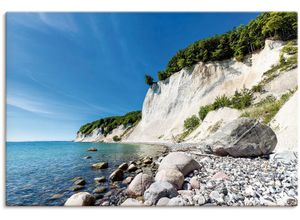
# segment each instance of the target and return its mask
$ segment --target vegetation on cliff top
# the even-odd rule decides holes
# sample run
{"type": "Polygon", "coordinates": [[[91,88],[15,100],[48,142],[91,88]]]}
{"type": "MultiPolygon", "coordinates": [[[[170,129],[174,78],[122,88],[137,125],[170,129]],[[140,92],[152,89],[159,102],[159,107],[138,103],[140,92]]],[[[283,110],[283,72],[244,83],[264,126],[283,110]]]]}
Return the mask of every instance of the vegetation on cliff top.
{"type": "Polygon", "coordinates": [[[186,67],[190,67],[201,61],[204,62],[225,60],[233,57],[242,62],[245,56],[255,51],[264,47],[265,40],[269,38],[275,40],[281,40],[285,41],[297,38],[297,13],[293,12],[268,12],[260,14],[256,19],[251,21],[246,25],[242,25],[228,32],[221,35],[217,35],[209,38],[197,41],[186,48],[177,52],[169,61],[165,70],[158,71],[158,80],[164,80],[171,76],[173,73],[177,72],[186,67]]]}
{"type": "Polygon", "coordinates": [[[141,117],[141,111],[134,111],[128,113],[123,116],[113,116],[100,119],[99,120],[88,123],[80,127],[79,132],[86,135],[90,134],[93,130],[97,128],[101,128],[101,133],[105,136],[111,132],[114,129],[120,126],[120,125],[129,126],[129,127],[133,126],[140,121],[141,117]]]}

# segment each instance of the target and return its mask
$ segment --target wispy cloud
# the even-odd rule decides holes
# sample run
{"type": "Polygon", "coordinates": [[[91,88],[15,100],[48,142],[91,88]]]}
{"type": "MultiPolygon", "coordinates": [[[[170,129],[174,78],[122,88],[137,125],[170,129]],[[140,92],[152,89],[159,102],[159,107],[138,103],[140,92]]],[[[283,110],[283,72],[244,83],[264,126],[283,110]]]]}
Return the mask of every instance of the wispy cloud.
{"type": "Polygon", "coordinates": [[[8,21],[29,28],[45,32],[49,28],[68,33],[72,34],[78,32],[78,28],[72,16],[72,14],[68,13],[8,13],[7,17],[8,21]]]}
{"type": "Polygon", "coordinates": [[[7,97],[7,104],[15,107],[20,108],[27,111],[35,113],[44,114],[49,115],[54,113],[50,111],[42,104],[42,103],[35,100],[31,99],[27,97],[26,98],[21,96],[12,96],[12,95],[7,97]]]}

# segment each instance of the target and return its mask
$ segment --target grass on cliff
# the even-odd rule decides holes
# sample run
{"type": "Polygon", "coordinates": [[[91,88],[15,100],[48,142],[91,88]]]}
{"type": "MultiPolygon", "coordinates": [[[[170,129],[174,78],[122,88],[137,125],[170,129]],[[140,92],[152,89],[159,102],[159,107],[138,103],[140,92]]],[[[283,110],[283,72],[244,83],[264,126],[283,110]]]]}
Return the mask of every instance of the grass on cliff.
{"type": "Polygon", "coordinates": [[[284,94],[278,99],[277,99],[273,96],[269,96],[263,100],[251,107],[245,110],[241,117],[245,117],[258,119],[260,121],[266,124],[268,124],[274,117],[281,108],[289,99],[294,93],[297,90],[290,90],[290,91],[284,94]]]}
{"type": "Polygon", "coordinates": [[[78,133],[80,132],[85,135],[90,134],[93,130],[97,128],[101,128],[101,133],[105,136],[111,132],[114,129],[120,126],[120,125],[129,126],[129,127],[134,125],[138,123],[137,122],[141,120],[141,111],[132,111],[134,112],[130,112],[123,116],[115,116],[104,118],[101,119],[90,123],[88,123],[80,127],[78,133]]]}

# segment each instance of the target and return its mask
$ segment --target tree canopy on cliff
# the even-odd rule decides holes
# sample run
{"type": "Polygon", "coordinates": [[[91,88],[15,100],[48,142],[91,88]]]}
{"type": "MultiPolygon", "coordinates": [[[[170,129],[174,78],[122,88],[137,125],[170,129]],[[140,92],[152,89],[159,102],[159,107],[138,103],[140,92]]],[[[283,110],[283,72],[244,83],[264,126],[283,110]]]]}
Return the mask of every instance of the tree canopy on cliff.
{"type": "Polygon", "coordinates": [[[209,38],[197,41],[186,48],[177,52],[169,61],[165,70],[158,72],[158,79],[163,80],[169,77],[174,73],[186,67],[190,67],[201,61],[204,62],[225,60],[233,57],[242,62],[245,56],[255,51],[264,47],[264,43],[266,39],[281,40],[285,41],[297,38],[297,13],[293,12],[267,12],[261,14],[255,19],[251,21],[246,25],[242,25],[226,33],[209,38]]]}
{"type": "Polygon", "coordinates": [[[101,133],[105,136],[111,132],[114,129],[121,125],[128,126],[132,126],[136,124],[141,118],[141,111],[134,111],[128,113],[123,116],[115,116],[99,119],[99,120],[88,123],[80,127],[79,132],[86,135],[91,133],[94,129],[99,128],[101,128],[101,133]]]}

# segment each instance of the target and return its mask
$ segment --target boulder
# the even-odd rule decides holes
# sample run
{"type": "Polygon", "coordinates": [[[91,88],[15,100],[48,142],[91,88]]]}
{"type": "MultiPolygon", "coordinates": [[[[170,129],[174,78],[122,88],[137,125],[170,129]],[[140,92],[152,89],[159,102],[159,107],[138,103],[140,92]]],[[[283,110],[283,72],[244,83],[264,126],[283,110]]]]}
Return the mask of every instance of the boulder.
{"type": "Polygon", "coordinates": [[[155,181],[160,182],[168,182],[174,185],[177,189],[181,189],[184,181],[184,177],[182,173],[176,169],[163,169],[158,172],[155,177],[155,181]]]}
{"type": "Polygon", "coordinates": [[[99,163],[92,164],[92,168],[97,169],[104,169],[108,168],[108,163],[106,162],[97,162],[99,163]]]}
{"type": "Polygon", "coordinates": [[[109,179],[114,182],[117,181],[122,181],[124,178],[124,174],[122,170],[118,169],[116,170],[110,175],[109,179]]]}
{"type": "Polygon", "coordinates": [[[97,149],[93,147],[89,148],[88,147],[88,151],[97,151],[97,149]]]}
{"type": "Polygon", "coordinates": [[[192,157],[183,152],[171,152],[163,159],[158,169],[160,172],[160,170],[169,169],[176,169],[179,171],[185,176],[194,170],[200,169],[200,167],[199,163],[195,161],[192,157]]]}
{"type": "Polygon", "coordinates": [[[211,152],[217,155],[221,156],[225,156],[229,155],[235,157],[249,157],[265,155],[270,154],[274,150],[277,143],[277,139],[275,134],[273,130],[269,127],[261,123],[255,119],[243,118],[238,118],[222,127],[220,130],[213,135],[204,143],[204,147],[211,150],[211,152]]]}
{"type": "Polygon", "coordinates": [[[123,163],[117,168],[124,171],[126,171],[128,167],[128,164],[127,163],[123,163]]]}
{"type": "Polygon", "coordinates": [[[127,170],[129,172],[133,172],[137,170],[138,169],[136,165],[135,164],[131,164],[131,166],[130,164],[127,170]]]}
{"type": "Polygon", "coordinates": [[[128,195],[132,197],[142,196],[147,188],[151,185],[154,181],[153,177],[147,174],[141,173],[135,177],[129,185],[126,192],[127,192],[128,195]]]}
{"type": "Polygon", "coordinates": [[[99,183],[104,182],[106,181],[106,177],[104,176],[100,176],[102,177],[98,177],[94,178],[95,183],[99,183]]]}
{"type": "Polygon", "coordinates": [[[80,192],[73,195],[69,198],[67,200],[64,205],[67,206],[90,206],[94,205],[95,201],[95,197],[89,193],[87,192],[80,192]]]}
{"type": "Polygon", "coordinates": [[[143,203],[142,202],[135,199],[129,198],[125,200],[121,205],[122,206],[126,206],[130,207],[135,206],[143,206],[143,203]]]}
{"type": "Polygon", "coordinates": [[[89,156],[84,156],[83,159],[91,159],[93,157],[89,156]]]}
{"type": "Polygon", "coordinates": [[[167,182],[155,182],[150,185],[150,187],[145,191],[144,195],[144,199],[149,201],[153,204],[156,204],[159,199],[163,197],[165,197],[172,198],[177,196],[178,194],[176,189],[171,183],[167,182]]]}

